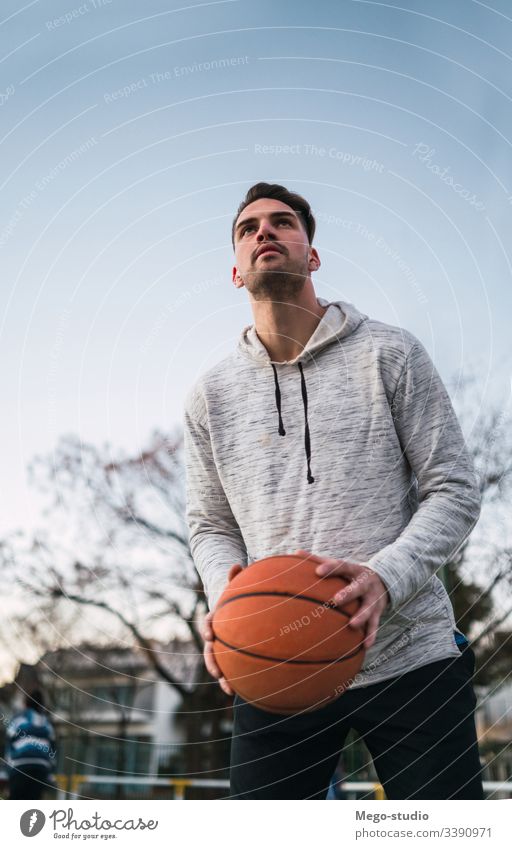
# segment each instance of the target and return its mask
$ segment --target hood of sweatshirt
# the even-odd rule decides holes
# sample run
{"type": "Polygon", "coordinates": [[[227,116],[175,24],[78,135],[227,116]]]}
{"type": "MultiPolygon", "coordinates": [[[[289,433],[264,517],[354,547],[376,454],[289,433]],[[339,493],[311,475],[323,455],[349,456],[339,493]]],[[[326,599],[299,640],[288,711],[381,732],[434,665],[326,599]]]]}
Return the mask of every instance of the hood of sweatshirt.
{"type": "Polygon", "coordinates": [[[273,363],[277,365],[294,365],[306,361],[323,348],[335,340],[340,340],[349,336],[359,327],[362,322],[368,319],[368,315],[362,313],[351,303],[341,301],[331,302],[317,296],[317,302],[327,310],[322,317],[314,332],[299,355],[292,360],[286,361],[272,361],[268,352],[258,336],[254,325],[245,327],[238,342],[238,351],[244,356],[263,366],[267,366],[273,363]]]}
{"type": "Polygon", "coordinates": [[[327,309],[301,353],[291,361],[271,361],[268,351],[259,338],[254,325],[246,326],[242,332],[238,345],[238,350],[241,355],[252,360],[256,365],[272,367],[275,390],[275,399],[278,433],[282,436],[287,436],[281,413],[281,394],[277,366],[297,365],[300,374],[302,399],[304,412],[304,445],[307,467],[307,480],[309,484],[315,483],[311,469],[312,443],[308,419],[308,407],[307,388],[303,368],[303,364],[332,342],[341,340],[351,335],[369,317],[362,313],[351,303],[340,301],[333,302],[317,297],[317,302],[327,309]]]}

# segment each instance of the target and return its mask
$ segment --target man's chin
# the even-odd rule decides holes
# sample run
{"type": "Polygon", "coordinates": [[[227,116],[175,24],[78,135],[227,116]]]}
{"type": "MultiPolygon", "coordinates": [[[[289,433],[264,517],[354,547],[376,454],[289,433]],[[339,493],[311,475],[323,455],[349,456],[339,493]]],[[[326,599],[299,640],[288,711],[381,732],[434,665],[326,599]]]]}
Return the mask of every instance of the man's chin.
{"type": "Polygon", "coordinates": [[[288,299],[294,299],[299,295],[304,287],[307,277],[303,274],[299,274],[267,271],[263,272],[248,273],[244,277],[244,284],[254,300],[271,300],[282,301],[288,299]]]}

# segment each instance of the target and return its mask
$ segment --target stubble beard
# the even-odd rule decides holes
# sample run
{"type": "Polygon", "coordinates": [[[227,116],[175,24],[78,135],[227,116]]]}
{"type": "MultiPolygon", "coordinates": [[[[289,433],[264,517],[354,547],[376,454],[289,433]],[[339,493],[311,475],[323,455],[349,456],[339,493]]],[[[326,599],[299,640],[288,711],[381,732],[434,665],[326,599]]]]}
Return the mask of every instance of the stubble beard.
{"type": "Polygon", "coordinates": [[[308,277],[307,260],[300,260],[293,262],[288,259],[285,267],[274,270],[272,268],[246,272],[242,278],[245,286],[255,301],[269,300],[280,301],[295,300],[302,290],[308,277]]]}

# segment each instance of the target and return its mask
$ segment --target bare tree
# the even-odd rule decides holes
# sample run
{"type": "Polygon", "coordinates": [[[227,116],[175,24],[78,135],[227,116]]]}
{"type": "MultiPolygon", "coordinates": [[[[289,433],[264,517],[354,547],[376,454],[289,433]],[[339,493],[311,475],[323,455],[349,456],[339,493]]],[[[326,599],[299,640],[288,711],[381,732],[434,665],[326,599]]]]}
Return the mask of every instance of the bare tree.
{"type": "Polygon", "coordinates": [[[32,482],[47,493],[46,528],[29,539],[22,534],[3,542],[4,577],[8,575],[22,592],[30,610],[26,623],[41,646],[41,632],[45,633],[45,650],[65,641],[81,641],[94,625],[107,643],[113,639],[109,629],[116,627],[117,637],[144,653],[159,677],[168,683],[181,696],[180,719],[185,728],[188,772],[200,773],[225,769],[228,738],[224,726],[230,701],[206,672],[202,659],[201,619],[206,610],[204,593],[191,559],[184,513],[182,436],[169,438],[154,432],[147,449],[135,456],[113,457],[107,445],[102,450],[69,436],[61,439],[51,457],[36,457],[30,468],[32,482]],[[186,637],[195,648],[195,663],[177,664],[168,660],[162,647],[176,634],[186,637]],[[54,629],[56,621],[66,630],[54,629]]]}
{"type": "Polygon", "coordinates": [[[476,530],[463,545],[452,562],[446,565],[444,579],[452,601],[457,624],[464,633],[469,633],[476,656],[475,682],[481,686],[506,680],[512,667],[512,631],[506,624],[512,613],[512,548],[510,517],[512,486],[512,416],[507,398],[504,405],[479,403],[475,376],[462,381],[459,416],[467,436],[467,444],[474,461],[480,484],[482,499],[482,514],[476,530]]]}

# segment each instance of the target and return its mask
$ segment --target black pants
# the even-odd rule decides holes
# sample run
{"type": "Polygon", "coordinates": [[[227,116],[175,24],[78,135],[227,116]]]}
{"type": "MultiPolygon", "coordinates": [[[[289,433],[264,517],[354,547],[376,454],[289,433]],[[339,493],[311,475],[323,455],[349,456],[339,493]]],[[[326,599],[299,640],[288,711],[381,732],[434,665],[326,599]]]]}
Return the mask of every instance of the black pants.
{"type": "Polygon", "coordinates": [[[49,773],[47,767],[37,764],[27,764],[10,770],[9,779],[10,800],[36,800],[41,799],[42,795],[49,785],[49,773]]]}
{"type": "Polygon", "coordinates": [[[388,799],[483,799],[483,791],[474,717],[476,700],[472,684],[475,661],[473,650],[467,645],[460,655],[427,664],[393,679],[345,692],[336,701],[317,711],[286,717],[268,713],[249,704],[236,695],[234,703],[234,724],[231,748],[231,799],[325,799],[330,781],[348,732],[352,728],[359,732],[372,756],[376,771],[388,799]]]}

